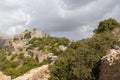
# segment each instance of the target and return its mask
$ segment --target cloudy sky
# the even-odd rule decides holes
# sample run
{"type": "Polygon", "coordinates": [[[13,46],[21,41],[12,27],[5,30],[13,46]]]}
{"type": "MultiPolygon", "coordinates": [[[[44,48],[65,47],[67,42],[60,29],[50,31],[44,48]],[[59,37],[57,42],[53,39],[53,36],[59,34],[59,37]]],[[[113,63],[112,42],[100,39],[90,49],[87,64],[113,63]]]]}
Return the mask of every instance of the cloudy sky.
{"type": "Polygon", "coordinates": [[[120,11],[120,0],[0,0],[0,34],[16,34],[21,32],[27,29],[37,28],[41,30],[49,33],[53,36],[60,36],[60,37],[64,36],[68,37],[72,39],[81,39],[89,37],[92,35],[92,31],[96,28],[99,22],[100,21],[104,19],[113,18],[114,18],[119,21],[120,21],[120,15],[119,17],[120,11]]]}

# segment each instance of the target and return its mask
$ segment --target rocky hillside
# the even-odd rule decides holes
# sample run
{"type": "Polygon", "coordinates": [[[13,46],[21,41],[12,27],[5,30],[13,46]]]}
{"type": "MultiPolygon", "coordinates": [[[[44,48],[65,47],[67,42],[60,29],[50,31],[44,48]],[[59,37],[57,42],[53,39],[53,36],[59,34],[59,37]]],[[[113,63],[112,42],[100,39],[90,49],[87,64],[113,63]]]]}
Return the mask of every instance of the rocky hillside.
{"type": "Polygon", "coordinates": [[[36,29],[34,29],[30,31],[27,30],[20,34],[15,35],[13,38],[5,42],[5,43],[1,51],[0,58],[0,70],[5,74],[9,76],[11,76],[12,79],[15,78],[14,80],[37,80],[36,77],[37,78],[38,76],[40,79],[39,78],[38,80],[47,80],[45,79],[41,79],[40,77],[40,75],[38,74],[43,73],[42,72],[46,74],[41,75],[42,78],[42,76],[46,76],[46,78],[48,78],[47,75],[49,74],[49,70],[47,69],[49,64],[53,64],[58,57],[60,53],[65,51],[70,44],[72,42],[68,39],[64,38],[60,38],[50,37],[49,34],[44,33],[36,29]],[[46,66],[40,67],[43,65],[48,65],[46,66]],[[18,76],[22,76],[23,77],[18,77],[18,76]],[[33,68],[35,68],[37,69],[33,69],[33,68]],[[32,69],[34,70],[30,71],[32,69]],[[44,69],[45,67],[45,71],[44,69]],[[41,70],[43,71],[40,71],[41,70]],[[31,72],[28,72],[29,71],[31,72]],[[26,73],[27,72],[29,73],[26,73]],[[19,78],[16,78],[17,77],[19,78]]]}
{"type": "Polygon", "coordinates": [[[111,18],[107,20],[105,20],[100,22],[97,29],[94,30],[94,35],[90,38],[82,40],[76,41],[70,41],[69,39],[65,38],[61,38],[51,37],[50,35],[40,31],[36,29],[31,30],[27,30],[20,34],[16,35],[11,39],[5,42],[5,43],[0,51],[0,72],[1,70],[0,76],[0,80],[7,80],[5,79],[12,80],[63,80],[119,80],[120,76],[120,47],[120,23],[119,23],[115,20],[111,18]]]}

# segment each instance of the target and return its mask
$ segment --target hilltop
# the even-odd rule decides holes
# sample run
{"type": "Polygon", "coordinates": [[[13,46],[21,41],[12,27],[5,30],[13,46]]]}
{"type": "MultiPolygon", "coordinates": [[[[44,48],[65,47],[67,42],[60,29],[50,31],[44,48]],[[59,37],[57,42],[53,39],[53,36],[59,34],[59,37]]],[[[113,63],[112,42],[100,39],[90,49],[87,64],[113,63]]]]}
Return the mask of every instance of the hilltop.
{"type": "MultiPolygon", "coordinates": [[[[13,78],[17,78],[14,80],[19,80],[21,79],[15,77],[21,76],[28,71],[34,68],[43,66],[44,65],[53,64],[56,59],[57,59],[60,52],[64,52],[70,44],[72,42],[69,39],[65,38],[58,38],[49,36],[49,34],[42,32],[36,29],[32,29],[34,30],[26,30],[20,34],[15,35],[14,37],[10,39],[5,42],[3,48],[1,50],[0,59],[1,57],[0,61],[3,61],[1,62],[0,63],[0,70],[5,74],[12,77],[13,78]]],[[[37,70],[36,75],[41,71],[37,70]]],[[[31,78],[29,77],[24,80],[31,78]]],[[[48,67],[46,68],[48,72],[48,67]]]]}

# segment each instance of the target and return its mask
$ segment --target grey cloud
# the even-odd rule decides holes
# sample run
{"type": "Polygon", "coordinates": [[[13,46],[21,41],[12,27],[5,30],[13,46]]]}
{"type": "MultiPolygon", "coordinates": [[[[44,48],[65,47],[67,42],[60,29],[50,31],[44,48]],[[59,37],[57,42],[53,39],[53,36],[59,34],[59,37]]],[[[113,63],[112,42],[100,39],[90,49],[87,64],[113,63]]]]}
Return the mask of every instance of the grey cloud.
{"type": "Polygon", "coordinates": [[[74,34],[80,38],[77,39],[85,38],[92,35],[92,30],[97,27],[98,22],[104,19],[106,19],[112,17],[118,20],[120,20],[119,16],[120,10],[119,11],[120,5],[120,0],[79,0],[38,0],[1,0],[0,3],[0,24],[0,28],[4,27],[1,33],[8,33],[6,34],[13,33],[11,34],[16,33],[24,30],[27,29],[36,27],[44,31],[52,33],[53,32],[54,34],[60,32],[71,32],[67,34],[64,35],[69,36],[68,34],[74,34]],[[9,32],[4,32],[7,31],[9,32]]]}
{"type": "Polygon", "coordinates": [[[88,4],[92,3],[92,2],[96,0],[63,0],[63,2],[66,8],[69,9],[75,9],[80,7],[85,6],[88,4]]]}

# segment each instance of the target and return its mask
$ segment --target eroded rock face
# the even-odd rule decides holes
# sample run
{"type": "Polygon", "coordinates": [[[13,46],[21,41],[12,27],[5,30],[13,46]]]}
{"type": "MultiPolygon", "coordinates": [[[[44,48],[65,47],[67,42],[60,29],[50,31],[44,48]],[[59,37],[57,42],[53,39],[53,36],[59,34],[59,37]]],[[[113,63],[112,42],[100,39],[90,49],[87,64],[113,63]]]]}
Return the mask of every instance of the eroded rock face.
{"type": "Polygon", "coordinates": [[[50,63],[53,63],[57,60],[58,56],[55,56],[54,53],[49,53],[47,57],[47,58],[50,63]]]}
{"type": "Polygon", "coordinates": [[[100,68],[101,69],[100,74],[99,80],[120,80],[120,49],[114,50],[116,49],[111,49],[110,52],[111,53],[107,55],[102,58],[102,64],[100,68]]]}

